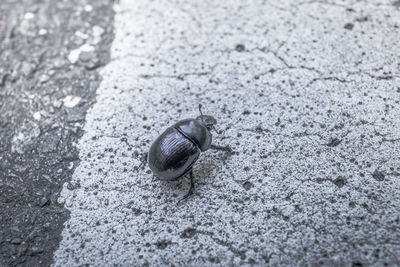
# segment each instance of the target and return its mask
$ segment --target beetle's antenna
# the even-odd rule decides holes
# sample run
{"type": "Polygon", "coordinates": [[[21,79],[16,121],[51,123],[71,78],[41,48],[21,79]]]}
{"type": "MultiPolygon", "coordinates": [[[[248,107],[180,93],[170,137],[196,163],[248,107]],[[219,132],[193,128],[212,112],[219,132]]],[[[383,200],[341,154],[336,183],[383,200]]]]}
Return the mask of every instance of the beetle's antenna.
{"type": "Polygon", "coordinates": [[[202,104],[199,104],[199,111],[201,115],[200,117],[202,122],[203,122],[204,125],[204,123],[203,114],[201,108],[202,110],[202,104]]]}
{"type": "Polygon", "coordinates": [[[202,104],[199,104],[199,111],[201,115],[202,116],[203,116],[202,109],[201,111],[202,107],[202,104]]]}

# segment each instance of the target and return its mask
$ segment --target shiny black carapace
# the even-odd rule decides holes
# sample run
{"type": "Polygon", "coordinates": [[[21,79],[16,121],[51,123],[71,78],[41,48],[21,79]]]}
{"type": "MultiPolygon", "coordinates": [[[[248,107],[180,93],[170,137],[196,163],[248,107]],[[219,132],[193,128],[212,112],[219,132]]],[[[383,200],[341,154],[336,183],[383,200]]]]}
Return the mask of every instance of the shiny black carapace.
{"type": "Polygon", "coordinates": [[[192,167],[197,160],[201,152],[205,151],[212,147],[218,149],[227,150],[226,148],[212,145],[212,137],[211,130],[215,130],[214,126],[217,122],[215,118],[211,116],[202,114],[200,103],[199,110],[201,115],[194,119],[186,119],[178,122],[165,130],[154,142],[151,146],[147,156],[147,161],[151,170],[156,177],[162,180],[169,181],[173,181],[177,180],[186,174],[190,172],[190,180],[191,184],[188,193],[179,201],[186,199],[194,191],[194,185],[192,167]]]}

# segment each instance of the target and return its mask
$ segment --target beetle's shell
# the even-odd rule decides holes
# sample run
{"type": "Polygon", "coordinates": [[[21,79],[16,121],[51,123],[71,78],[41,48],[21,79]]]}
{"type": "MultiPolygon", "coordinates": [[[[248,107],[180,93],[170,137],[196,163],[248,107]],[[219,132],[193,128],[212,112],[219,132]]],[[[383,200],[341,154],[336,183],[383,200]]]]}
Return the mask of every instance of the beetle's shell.
{"type": "Polygon", "coordinates": [[[173,127],[170,127],[156,139],[150,148],[148,155],[148,163],[150,168],[155,176],[163,180],[176,180],[188,172],[199,157],[200,150],[194,143],[173,127]]]}
{"type": "Polygon", "coordinates": [[[193,142],[199,147],[201,151],[206,151],[211,145],[212,140],[212,136],[208,129],[198,120],[196,119],[186,119],[178,122],[174,125],[179,131],[193,142]]]}

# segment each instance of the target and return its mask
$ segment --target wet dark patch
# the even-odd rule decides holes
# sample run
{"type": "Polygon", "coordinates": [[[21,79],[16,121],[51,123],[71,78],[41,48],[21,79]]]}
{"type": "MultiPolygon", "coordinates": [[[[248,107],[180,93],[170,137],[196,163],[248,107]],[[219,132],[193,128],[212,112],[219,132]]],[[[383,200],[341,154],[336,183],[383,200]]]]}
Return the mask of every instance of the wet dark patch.
{"type": "Polygon", "coordinates": [[[155,243],[156,247],[159,249],[163,249],[167,248],[167,246],[171,243],[170,241],[162,240],[163,241],[159,241],[155,243]]]}
{"type": "Polygon", "coordinates": [[[384,180],[385,176],[382,172],[376,169],[373,173],[372,176],[375,180],[380,181],[380,182],[384,180]]]}
{"type": "Polygon", "coordinates": [[[355,20],[358,22],[367,22],[368,20],[368,16],[362,16],[364,17],[360,17],[355,20]]]}
{"type": "Polygon", "coordinates": [[[330,140],[329,143],[325,144],[329,147],[333,147],[337,146],[342,142],[341,140],[337,138],[334,138],[330,140]]]}
{"type": "Polygon", "coordinates": [[[217,263],[217,264],[221,262],[219,258],[217,257],[209,257],[209,261],[213,263],[217,263]]]}
{"type": "Polygon", "coordinates": [[[344,25],[344,29],[348,30],[352,30],[354,28],[354,24],[352,23],[347,23],[344,25]]]}
{"type": "MultiPolygon", "coordinates": [[[[0,266],[49,266],[53,258],[53,254],[60,241],[64,222],[69,218],[69,212],[57,200],[63,184],[69,181],[79,161],[79,152],[74,145],[81,136],[86,112],[95,98],[95,92],[101,81],[100,75],[94,70],[108,62],[110,45],[113,38],[113,11],[110,0],[91,1],[92,12],[83,11],[85,2],[74,0],[65,2],[46,0],[42,1],[26,0],[19,1],[3,0],[0,6],[0,25],[6,25],[0,28],[0,53],[2,57],[0,64],[0,242],[0,266]],[[83,41],[75,35],[76,31],[91,33],[94,24],[105,30],[95,52],[82,54],[74,68],[70,68],[70,63],[67,58],[70,51],[82,45],[83,41]],[[79,104],[72,108],[65,107],[62,100],[67,96],[78,96],[82,99],[79,104]],[[24,16],[28,12],[35,13],[35,18],[31,19],[28,27],[23,26],[24,16]],[[42,117],[37,121],[32,115],[39,111],[42,117]],[[40,29],[47,29],[46,33],[42,35],[37,34],[40,29]]],[[[70,184],[68,188],[72,190],[80,186],[70,184]]]]}
{"type": "Polygon", "coordinates": [[[239,52],[243,52],[245,50],[245,46],[242,44],[237,44],[235,48],[236,51],[239,52]]]}
{"type": "Polygon", "coordinates": [[[341,176],[337,177],[335,180],[331,181],[338,187],[341,188],[346,184],[346,180],[342,177],[341,176]]]}
{"type": "Polygon", "coordinates": [[[243,184],[243,188],[248,191],[249,190],[255,186],[250,182],[248,181],[244,183],[243,184]]]}
{"type": "Polygon", "coordinates": [[[192,238],[196,233],[196,229],[192,228],[188,228],[186,229],[181,233],[180,237],[183,238],[192,238]]]}

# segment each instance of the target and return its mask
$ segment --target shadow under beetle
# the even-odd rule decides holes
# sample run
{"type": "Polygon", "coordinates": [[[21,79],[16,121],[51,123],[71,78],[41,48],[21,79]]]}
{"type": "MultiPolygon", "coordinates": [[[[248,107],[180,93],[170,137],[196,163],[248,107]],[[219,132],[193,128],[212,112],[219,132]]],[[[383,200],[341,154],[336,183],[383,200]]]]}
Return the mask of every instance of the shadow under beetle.
{"type": "Polygon", "coordinates": [[[212,145],[212,138],[211,129],[220,134],[215,128],[216,120],[213,116],[203,115],[201,109],[203,105],[199,104],[199,111],[201,115],[194,119],[187,119],[179,121],[167,129],[153,142],[147,155],[147,161],[151,170],[155,176],[161,180],[168,181],[175,181],[190,172],[190,186],[189,190],[178,202],[178,203],[191,195],[194,189],[194,178],[192,168],[194,164],[198,159],[200,152],[203,152],[211,148],[231,152],[230,147],[225,147],[212,145]]]}

